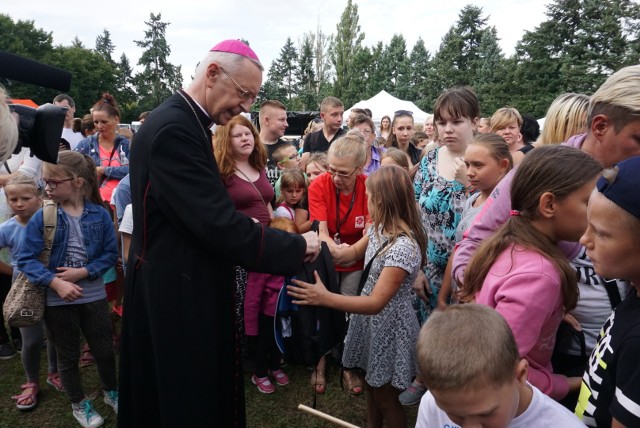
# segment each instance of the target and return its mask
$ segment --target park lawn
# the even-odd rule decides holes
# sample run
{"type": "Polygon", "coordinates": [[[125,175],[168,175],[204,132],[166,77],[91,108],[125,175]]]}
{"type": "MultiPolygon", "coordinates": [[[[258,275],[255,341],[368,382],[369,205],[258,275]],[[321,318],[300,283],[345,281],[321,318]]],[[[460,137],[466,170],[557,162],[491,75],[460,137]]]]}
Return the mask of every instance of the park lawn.
{"type": "MultiPolygon", "coordinates": [[[[79,427],[71,413],[71,406],[64,393],[57,392],[46,383],[46,351],[43,350],[41,361],[41,388],[38,405],[33,411],[19,412],[10,396],[20,393],[19,386],[25,381],[21,361],[18,355],[10,360],[0,360],[0,428],[58,428],[79,427]]],[[[269,395],[260,393],[255,386],[251,384],[249,374],[245,374],[245,387],[247,422],[247,427],[327,427],[336,426],[296,409],[299,403],[312,406],[313,398],[313,391],[309,383],[310,370],[305,367],[290,365],[284,369],[289,375],[291,382],[288,386],[282,387],[276,386],[276,393],[269,395]]],[[[333,363],[327,366],[327,394],[317,396],[317,409],[333,416],[362,427],[366,426],[365,400],[364,396],[352,397],[340,388],[340,371],[333,363]]],[[[92,366],[81,369],[82,377],[86,392],[91,397],[99,397],[93,401],[96,409],[105,419],[105,428],[116,428],[116,417],[112,410],[103,402],[96,367],[92,366]]],[[[418,406],[407,407],[409,426],[414,426],[418,406]]],[[[215,419],[210,426],[215,426],[215,419]]]]}

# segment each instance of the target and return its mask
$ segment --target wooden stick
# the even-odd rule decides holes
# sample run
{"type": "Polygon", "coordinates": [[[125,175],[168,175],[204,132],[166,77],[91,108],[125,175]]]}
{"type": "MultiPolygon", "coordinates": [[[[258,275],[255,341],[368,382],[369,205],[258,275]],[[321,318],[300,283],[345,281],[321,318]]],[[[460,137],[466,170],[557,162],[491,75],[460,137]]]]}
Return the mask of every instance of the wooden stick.
{"type": "Polygon", "coordinates": [[[354,425],[342,420],[327,414],[299,403],[298,409],[302,410],[320,418],[324,419],[333,423],[337,425],[349,428],[359,428],[358,426],[354,425]]]}

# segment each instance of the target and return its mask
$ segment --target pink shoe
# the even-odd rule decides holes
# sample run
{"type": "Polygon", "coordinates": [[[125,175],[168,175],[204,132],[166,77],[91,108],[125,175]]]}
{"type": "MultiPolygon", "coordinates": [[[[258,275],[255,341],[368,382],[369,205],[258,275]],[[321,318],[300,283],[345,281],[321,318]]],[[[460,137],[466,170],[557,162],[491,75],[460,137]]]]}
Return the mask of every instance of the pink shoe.
{"type": "Polygon", "coordinates": [[[58,373],[49,373],[47,379],[47,383],[55,389],[60,392],[64,392],[64,388],[58,373]]]}
{"type": "Polygon", "coordinates": [[[271,394],[275,392],[275,387],[270,381],[268,377],[258,378],[257,376],[253,375],[251,379],[252,383],[257,386],[258,390],[262,393],[269,394],[271,394]]]}
{"type": "Polygon", "coordinates": [[[277,385],[284,386],[289,384],[289,379],[286,373],[282,370],[274,370],[276,371],[269,370],[269,374],[273,377],[277,385]]]}

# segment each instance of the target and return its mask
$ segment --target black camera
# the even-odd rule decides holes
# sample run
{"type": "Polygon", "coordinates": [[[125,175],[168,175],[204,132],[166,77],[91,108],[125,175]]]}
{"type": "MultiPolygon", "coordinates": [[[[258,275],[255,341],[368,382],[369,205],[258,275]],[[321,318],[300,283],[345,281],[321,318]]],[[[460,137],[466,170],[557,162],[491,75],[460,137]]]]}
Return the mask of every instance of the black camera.
{"type": "Polygon", "coordinates": [[[57,163],[57,157],[66,113],[67,109],[49,104],[44,104],[36,109],[20,104],[9,104],[10,111],[17,113],[19,117],[19,137],[18,144],[14,153],[19,153],[23,147],[29,147],[33,155],[46,162],[53,163],[57,163]]]}
{"type": "MultiPolygon", "coordinates": [[[[19,140],[15,153],[19,152],[24,147],[29,147],[33,155],[44,161],[51,163],[56,163],[66,113],[67,109],[49,104],[42,105],[36,109],[18,104],[9,104],[10,109],[19,115],[19,140]]],[[[8,52],[0,51],[0,77],[63,91],[68,91],[71,84],[71,74],[67,71],[31,60],[8,52]]]]}

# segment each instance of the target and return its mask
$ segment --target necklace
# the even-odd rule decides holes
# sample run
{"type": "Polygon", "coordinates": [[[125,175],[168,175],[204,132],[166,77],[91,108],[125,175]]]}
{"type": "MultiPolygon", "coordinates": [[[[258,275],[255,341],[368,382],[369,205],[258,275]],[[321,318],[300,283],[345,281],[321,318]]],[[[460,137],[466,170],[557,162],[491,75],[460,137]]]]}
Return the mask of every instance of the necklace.
{"type": "Polygon", "coordinates": [[[209,139],[206,132],[204,127],[201,122],[193,107],[187,98],[182,92],[180,89],[177,93],[183,98],[193,113],[198,123],[199,124],[205,138],[205,140],[209,141],[209,139]]]}

